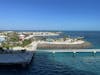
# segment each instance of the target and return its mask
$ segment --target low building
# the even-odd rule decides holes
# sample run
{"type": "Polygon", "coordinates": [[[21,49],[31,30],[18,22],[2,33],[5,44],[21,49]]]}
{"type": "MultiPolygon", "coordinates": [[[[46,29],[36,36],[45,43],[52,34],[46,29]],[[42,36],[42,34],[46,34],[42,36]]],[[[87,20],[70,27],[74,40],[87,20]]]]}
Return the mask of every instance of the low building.
{"type": "Polygon", "coordinates": [[[25,36],[26,35],[21,34],[20,36],[19,34],[19,38],[22,42],[24,40],[25,36]]]}

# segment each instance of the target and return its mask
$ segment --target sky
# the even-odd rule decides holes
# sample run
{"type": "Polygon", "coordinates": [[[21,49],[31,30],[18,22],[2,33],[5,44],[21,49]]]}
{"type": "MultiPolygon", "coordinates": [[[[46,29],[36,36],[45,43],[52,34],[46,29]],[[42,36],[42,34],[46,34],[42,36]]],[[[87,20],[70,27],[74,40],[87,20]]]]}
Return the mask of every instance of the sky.
{"type": "Polygon", "coordinates": [[[99,31],[100,29],[100,0],[0,0],[0,30],[66,30],[67,31],[72,30],[84,30],[89,31],[87,30],[99,31]]]}

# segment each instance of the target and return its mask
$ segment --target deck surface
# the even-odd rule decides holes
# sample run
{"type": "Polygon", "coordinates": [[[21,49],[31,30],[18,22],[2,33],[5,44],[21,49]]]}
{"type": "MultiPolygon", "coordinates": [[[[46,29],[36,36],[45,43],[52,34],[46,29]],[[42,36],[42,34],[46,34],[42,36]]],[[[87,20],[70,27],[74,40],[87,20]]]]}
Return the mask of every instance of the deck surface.
{"type": "Polygon", "coordinates": [[[100,49],[61,49],[63,50],[60,49],[56,50],[58,49],[54,50],[38,50],[36,51],[48,52],[100,52],[100,49]]]}
{"type": "Polygon", "coordinates": [[[31,60],[33,56],[33,52],[28,51],[28,52],[21,53],[11,54],[0,54],[0,64],[17,64],[26,63],[30,63],[31,60]]]}

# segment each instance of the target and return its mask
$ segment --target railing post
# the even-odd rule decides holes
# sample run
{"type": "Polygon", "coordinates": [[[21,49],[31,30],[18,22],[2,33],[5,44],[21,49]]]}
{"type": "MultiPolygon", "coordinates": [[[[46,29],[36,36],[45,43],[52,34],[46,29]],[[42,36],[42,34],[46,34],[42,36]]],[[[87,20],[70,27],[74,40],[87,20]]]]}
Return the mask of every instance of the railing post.
{"type": "Polygon", "coordinates": [[[96,56],[96,50],[93,51],[93,56],[96,56]]]}
{"type": "Polygon", "coordinates": [[[73,51],[73,57],[77,56],[76,55],[76,51],[73,51]]]}
{"type": "Polygon", "coordinates": [[[55,51],[53,51],[53,54],[55,54],[55,51]]]}

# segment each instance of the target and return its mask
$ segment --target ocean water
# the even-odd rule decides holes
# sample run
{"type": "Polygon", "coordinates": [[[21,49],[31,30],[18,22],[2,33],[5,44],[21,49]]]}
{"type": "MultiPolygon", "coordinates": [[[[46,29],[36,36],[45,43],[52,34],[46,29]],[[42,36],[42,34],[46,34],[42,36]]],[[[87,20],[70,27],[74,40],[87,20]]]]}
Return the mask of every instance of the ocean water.
{"type": "Polygon", "coordinates": [[[80,36],[84,37],[84,39],[92,44],[92,48],[99,49],[100,49],[100,31],[66,31],[62,33],[61,36],[63,37],[65,35],[70,35],[72,37],[76,37],[80,36]]]}
{"type": "MultiPolygon", "coordinates": [[[[23,68],[19,66],[0,66],[0,75],[100,75],[100,53],[96,53],[96,54],[94,57],[92,53],[77,53],[76,56],[73,57],[73,53],[68,53],[64,52],[66,53],[60,52],[62,53],[57,53],[45,52],[37,51],[35,54],[33,59],[31,63],[28,67],[24,68],[23,68]]],[[[71,31],[73,32],[65,32],[61,35],[59,36],[62,37],[65,35],[71,35],[71,37],[84,36],[86,40],[92,43],[93,45],[92,49],[93,48],[98,48],[99,50],[100,46],[100,34],[99,34],[100,32],[81,32],[77,31],[79,32],[75,32],[71,31]]]]}

